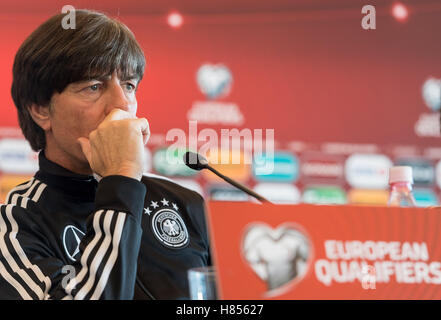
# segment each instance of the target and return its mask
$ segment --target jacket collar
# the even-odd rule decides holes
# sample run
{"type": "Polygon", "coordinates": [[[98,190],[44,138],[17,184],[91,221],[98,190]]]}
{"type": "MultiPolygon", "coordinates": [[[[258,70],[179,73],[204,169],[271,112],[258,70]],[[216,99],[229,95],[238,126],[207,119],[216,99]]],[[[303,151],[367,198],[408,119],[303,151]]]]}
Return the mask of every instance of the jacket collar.
{"type": "Polygon", "coordinates": [[[39,154],[39,171],[35,174],[35,178],[50,186],[74,197],[81,197],[93,201],[98,183],[93,175],[83,175],[75,173],[49,160],[45,156],[43,149],[39,154]]]}

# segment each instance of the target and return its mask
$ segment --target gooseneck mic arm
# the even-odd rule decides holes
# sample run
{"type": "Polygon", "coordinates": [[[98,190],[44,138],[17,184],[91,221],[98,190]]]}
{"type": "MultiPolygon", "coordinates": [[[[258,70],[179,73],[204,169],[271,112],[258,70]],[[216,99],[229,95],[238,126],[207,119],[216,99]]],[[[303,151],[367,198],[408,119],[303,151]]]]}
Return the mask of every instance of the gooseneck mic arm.
{"type": "Polygon", "coordinates": [[[218,171],[210,166],[206,158],[205,158],[199,154],[192,152],[185,152],[183,159],[185,164],[190,168],[194,170],[198,170],[199,171],[203,169],[208,169],[221,178],[225,181],[242,191],[262,202],[270,203],[270,201],[253,191],[241,184],[222,174],[218,171]]]}
{"type": "Polygon", "coordinates": [[[269,202],[267,199],[251,190],[228,177],[222,174],[215,169],[208,165],[207,169],[211,171],[218,176],[227,182],[246,193],[252,196],[262,202],[269,202]]]}

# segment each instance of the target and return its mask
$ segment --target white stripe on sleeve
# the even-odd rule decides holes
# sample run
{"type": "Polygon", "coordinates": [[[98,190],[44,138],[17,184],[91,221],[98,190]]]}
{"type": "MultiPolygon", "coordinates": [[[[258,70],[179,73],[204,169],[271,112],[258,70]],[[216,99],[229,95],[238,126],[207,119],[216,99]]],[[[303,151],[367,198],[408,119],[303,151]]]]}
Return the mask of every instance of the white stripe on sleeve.
{"type": "Polygon", "coordinates": [[[101,228],[99,226],[99,222],[100,218],[104,211],[105,210],[100,210],[95,213],[93,221],[93,228],[95,232],[95,235],[91,242],[88,244],[83,253],[80,260],[83,267],[79,273],[76,277],[71,279],[66,287],[66,292],[70,295],[72,291],[76,286],[77,284],[81,282],[87,273],[88,270],[87,261],[90,254],[100,239],[102,234],[101,228]]]}
{"type": "Polygon", "coordinates": [[[100,279],[94,292],[90,300],[95,300],[99,299],[107,283],[111,270],[112,270],[118,255],[119,247],[120,242],[126,214],[121,211],[118,215],[112,242],[113,247],[109,258],[105,266],[100,279]]]}
{"type": "Polygon", "coordinates": [[[34,178],[31,178],[26,184],[19,186],[17,186],[11,190],[8,194],[6,198],[6,203],[9,204],[11,199],[10,198],[14,192],[23,190],[31,186],[34,181],[34,178]]]}
{"type": "MultiPolygon", "coordinates": [[[[14,258],[11,254],[8,249],[5,241],[5,237],[7,229],[7,224],[0,213],[0,250],[2,255],[14,273],[18,274],[22,279],[36,295],[41,298],[44,298],[44,294],[40,286],[37,285],[31,278],[25,270],[20,268],[14,258]]],[[[6,212],[12,209],[12,205],[6,205],[6,212]]]]}
{"type": "Polygon", "coordinates": [[[97,271],[111,242],[112,238],[112,234],[110,230],[110,225],[113,217],[114,211],[109,210],[106,214],[104,220],[104,228],[105,236],[103,241],[91,264],[90,268],[89,277],[87,281],[75,296],[75,300],[82,300],[88,293],[91,289],[95,281],[97,271]]]}
{"type": "Polygon", "coordinates": [[[0,261],[0,275],[17,290],[21,297],[25,300],[32,300],[31,296],[30,296],[20,283],[13,278],[6,270],[3,264],[0,261]]]}
{"type": "Polygon", "coordinates": [[[19,242],[16,238],[18,231],[18,226],[15,220],[12,215],[12,211],[13,205],[7,205],[6,210],[6,214],[12,228],[11,232],[9,234],[9,238],[16,252],[24,266],[29,269],[32,270],[39,280],[39,281],[44,282],[46,287],[44,297],[48,292],[51,286],[51,281],[49,277],[45,276],[37,265],[31,263],[27,257],[21,246],[19,242]]]}

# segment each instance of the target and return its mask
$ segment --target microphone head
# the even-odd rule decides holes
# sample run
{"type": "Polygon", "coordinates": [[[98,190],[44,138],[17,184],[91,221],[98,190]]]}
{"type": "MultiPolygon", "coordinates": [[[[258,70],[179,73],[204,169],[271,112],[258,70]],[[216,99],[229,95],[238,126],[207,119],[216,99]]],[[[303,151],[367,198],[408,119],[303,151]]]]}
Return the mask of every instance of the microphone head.
{"type": "Polygon", "coordinates": [[[204,157],[197,153],[192,152],[188,151],[184,155],[183,159],[185,164],[190,168],[194,170],[200,170],[204,169],[208,167],[208,160],[204,157]]]}

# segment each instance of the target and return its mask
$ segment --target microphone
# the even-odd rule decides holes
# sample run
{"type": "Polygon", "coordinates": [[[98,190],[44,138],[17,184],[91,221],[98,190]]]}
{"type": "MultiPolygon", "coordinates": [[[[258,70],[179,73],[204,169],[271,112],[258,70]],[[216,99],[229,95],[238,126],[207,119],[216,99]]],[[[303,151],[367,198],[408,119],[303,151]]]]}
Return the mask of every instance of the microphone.
{"type": "Polygon", "coordinates": [[[208,160],[200,154],[188,151],[184,155],[183,159],[185,164],[190,168],[194,170],[198,170],[199,171],[203,169],[207,169],[211,171],[218,176],[230,184],[242,191],[262,202],[266,202],[271,203],[270,201],[246,187],[241,184],[222,174],[215,169],[209,165],[208,160]]]}

